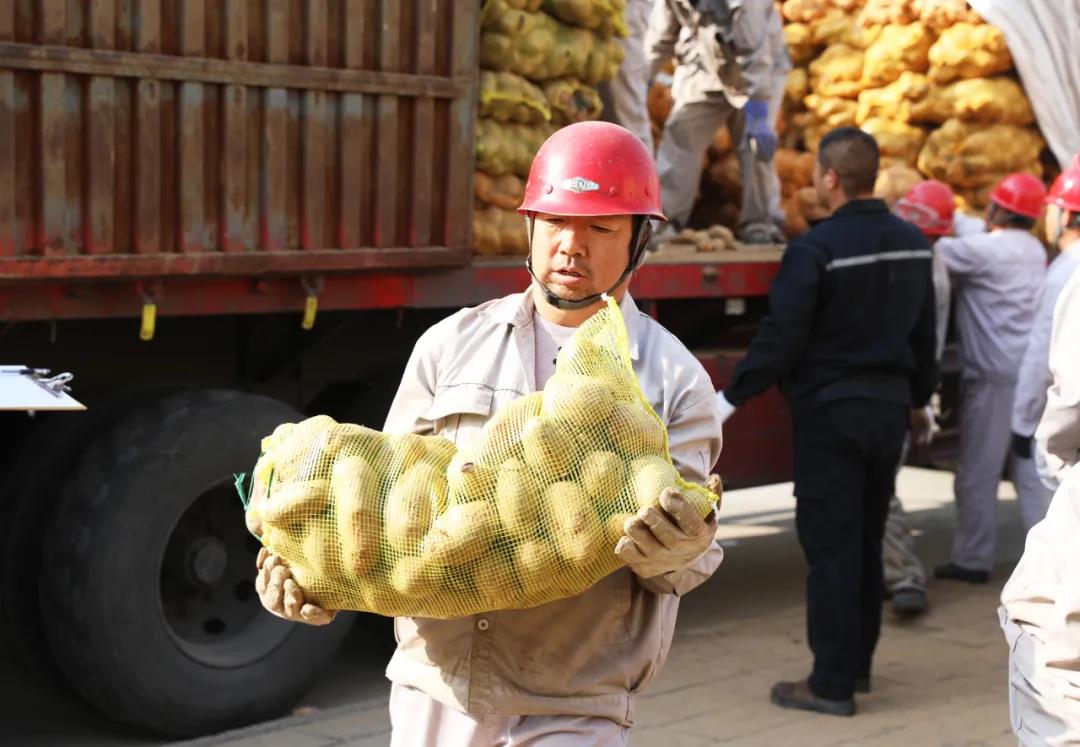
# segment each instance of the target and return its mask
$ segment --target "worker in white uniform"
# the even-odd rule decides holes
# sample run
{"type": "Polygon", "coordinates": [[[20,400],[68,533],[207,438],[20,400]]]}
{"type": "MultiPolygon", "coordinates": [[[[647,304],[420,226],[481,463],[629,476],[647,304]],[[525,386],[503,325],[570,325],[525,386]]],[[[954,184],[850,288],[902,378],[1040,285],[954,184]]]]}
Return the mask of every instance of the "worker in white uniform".
{"type": "Polygon", "coordinates": [[[772,0],[655,0],[644,45],[652,79],[668,59],[675,58],[677,65],[672,86],[673,108],[666,121],[657,154],[665,211],[670,221],[668,231],[684,227],[692,212],[699,184],[702,159],[718,128],[726,123],[739,154],[743,187],[743,197],[737,237],[749,243],[769,243],[783,240],[779,184],[772,159],[778,144],[774,124],[782,102],[787,76],[791,66],[779,14],[772,0]]]}
{"type": "MultiPolygon", "coordinates": [[[[1042,211],[1046,188],[1034,175],[1020,173],[1007,176],[992,189],[987,232],[939,240],[935,248],[950,273],[956,303],[955,314],[961,366],[960,439],[955,481],[957,521],[949,564],[935,568],[935,577],[977,583],[988,583],[995,560],[998,484],[1010,452],[1011,419],[1016,384],[1023,355],[1033,327],[1039,289],[1045,273],[1046,250],[1030,231],[1042,211]]],[[[1032,462],[1011,459],[1012,479],[1020,485],[1040,480],[1032,462]]]]}
{"type": "Polygon", "coordinates": [[[627,0],[625,14],[628,36],[621,40],[624,51],[624,60],[614,78],[599,85],[598,89],[603,105],[602,119],[627,128],[644,143],[651,153],[655,150],[647,102],[650,73],[649,64],[645,56],[644,43],[649,16],[653,5],[653,0],[627,0]]]}
{"type": "Polygon", "coordinates": [[[1048,241],[1059,251],[1058,255],[1050,264],[1040,291],[1036,318],[1019,373],[1012,416],[1012,446],[1014,459],[1023,460],[1025,471],[1037,470],[1043,480],[1017,484],[1020,514],[1025,533],[1044,517],[1056,486],[1056,478],[1045,469],[1045,460],[1034,444],[1034,433],[1045,408],[1047,391],[1052,382],[1048,359],[1053,315],[1057,300],[1063,288],[1080,266],[1080,244],[1066,239],[1070,221],[1061,217],[1060,211],[1065,211],[1074,222],[1080,208],[1080,195],[1073,194],[1071,185],[1080,185],[1080,160],[1059,176],[1049,198],[1048,217],[1054,224],[1054,231],[1047,234],[1048,241]]]}
{"type": "MultiPolygon", "coordinates": [[[[604,306],[603,294],[619,300],[626,324],[633,367],[642,390],[667,427],[669,452],[679,473],[690,482],[706,483],[720,450],[720,425],[709,375],[689,351],[654,320],[637,309],[626,287],[644,254],[651,231],[650,219],[663,220],[658,179],[650,152],[631,132],[607,122],[586,122],[560,129],[541,147],[533,162],[522,206],[530,239],[529,268],[534,280],[526,291],[457,312],[430,329],[418,340],[387,419],[385,432],[444,436],[466,450],[500,406],[542,388],[555,369],[555,355],[578,327],[604,306]]],[[[626,745],[636,697],[661,670],[671,643],[680,597],[707,580],[724,556],[715,539],[715,512],[703,520],[676,491],[659,495],[661,509],[647,508],[628,521],[613,552],[627,565],[578,595],[529,609],[494,611],[459,619],[396,618],[398,647],[389,665],[391,744],[398,747],[524,745],[563,747],[626,745]]],[[[266,608],[291,621],[326,622],[333,614],[308,604],[280,558],[261,555],[257,589],[266,608]]]]}
{"type": "MultiPolygon", "coordinates": [[[[1050,384],[1044,413],[1036,431],[1036,440],[1060,484],[1043,519],[1028,533],[1025,552],[1002,593],[999,615],[1009,648],[1010,715],[1014,730],[1022,747],[1055,747],[1080,744],[1080,544],[1080,471],[1075,467],[1080,457],[1080,273],[1073,273],[1060,294],[1054,310],[1049,350],[1050,384]]],[[[1080,163],[1076,163],[1051,186],[1045,231],[1051,244],[1064,247],[1080,245],[1080,163]]]]}

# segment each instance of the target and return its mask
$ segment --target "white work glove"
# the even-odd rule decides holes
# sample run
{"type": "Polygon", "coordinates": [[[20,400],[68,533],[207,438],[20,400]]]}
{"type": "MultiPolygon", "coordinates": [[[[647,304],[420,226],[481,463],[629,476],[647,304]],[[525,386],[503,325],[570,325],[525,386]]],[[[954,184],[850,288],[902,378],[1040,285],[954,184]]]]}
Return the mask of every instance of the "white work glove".
{"type": "Polygon", "coordinates": [[[713,540],[717,528],[716,511],[703,520],[675,488],[667,488],[660,494],[660,508],[648,507],[640,509],[636,516],[627,520],[624,526],[624,536],[616,543],[615,554],[638,576],[646,579],[685,569],[691,565],[706,551],[713,540]]]}
{"type": "Polygon", "coordinates": [[[303,591],[292,577],[291,572],[282,558],[271,553],[267,548],[263,547],[259,552],[256,564],[258,571],[255,583],[256,590],[264,607],[273,614],[286,620],[319,626],[328,624],[333,621],[337,614],[337,610],[327,610],[314,604],[306,603],[303,591]]]}
{"type": "Polygon", "coordinates": [[[910,413],[910,429],[911,439],[914,444],[920,446],[924,446],[929,445],[932,441],[936,426],[935,420],[932,408],[928,405],[922,408],[913,408],[910,413]]]}
{"type": "Polygon", "coordinates": [[[731,404],[726,398],[723,393],[723,391],[718,391],[716,394],[716,402],[721,425],[736,411],[736,406],[731,404]]]}

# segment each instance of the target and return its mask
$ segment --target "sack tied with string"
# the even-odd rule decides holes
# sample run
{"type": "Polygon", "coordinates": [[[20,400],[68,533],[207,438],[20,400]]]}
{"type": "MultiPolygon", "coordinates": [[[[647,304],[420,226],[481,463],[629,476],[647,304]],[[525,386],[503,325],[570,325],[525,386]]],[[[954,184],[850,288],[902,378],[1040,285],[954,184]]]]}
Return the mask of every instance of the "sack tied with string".
{"type": "Polygon", "coordinates": [[[643,506],[656,506],[664,488],[677,488],[703,518],[713,510],[719,495],[679,477],[668,454],[666,429],[641,390],[632,370],[624,322],[613,299],[579,328],[558,356],[556,371],[544,389],[506,404],[491,417],[471,451],[460,451],[446,438],[414,435],[391,435],[321,416],[281,426],[263,441],[263,452],[254,469],[246,505],[247,527],[274,553],[283,557],[309,600],[327,608],[368,611],[384,615],[454,618],[497,609],[527,608],[580,593],[623,565],[613,552],[626,521],[643,506]]]}

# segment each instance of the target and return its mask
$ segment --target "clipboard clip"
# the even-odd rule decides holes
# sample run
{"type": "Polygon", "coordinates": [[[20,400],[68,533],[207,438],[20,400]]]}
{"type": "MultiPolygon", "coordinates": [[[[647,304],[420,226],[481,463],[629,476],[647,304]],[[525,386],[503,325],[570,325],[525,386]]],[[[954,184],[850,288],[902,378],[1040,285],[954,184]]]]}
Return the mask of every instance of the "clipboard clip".
{"type": "Polygon", "coordinates": [[[26,367],[16,372],[30,377],[33,382],[55,397],[60,398],[66,393],[71,391],[69,384],[74,378],[73,374],[66,372],[50,376],[50,369],[37,369],[26,367]]]}

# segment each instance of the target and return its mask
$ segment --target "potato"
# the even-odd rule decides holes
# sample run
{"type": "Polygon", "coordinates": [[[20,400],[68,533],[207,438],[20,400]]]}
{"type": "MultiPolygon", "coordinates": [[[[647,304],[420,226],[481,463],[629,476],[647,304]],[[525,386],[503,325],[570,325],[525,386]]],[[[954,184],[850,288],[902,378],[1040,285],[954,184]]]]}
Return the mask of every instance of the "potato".
{"type": "Polygon", "coordinates": [[[526,599],[535,602],[537,598],[552,586],[554,573],[557,569],[557,557],[555,551],[547,544],[534,539],[519,544],[515,553],[515,569],[526,599]]]}
{"type": "Polygon", "coordinates": [[[525,424],[530,418],[539,415],[543,396],[542,392],[536,392],[511,402],[500,408],[484,427],[481,433],[477,450],[477,462],[490,467],[496,467],[520,451],[520,437],[525,424]]]}
{"type": "Polygon", "coordinates": [[[263,523],[279,524],[296,522],[315,516],[324,510],[327,506],[329,490],[329,482],[323,479],[292,482],[272,482],[266,499],[260,502],[260,513],[263,523]]]}
{"type": "Polygon", "coordinates": [[[432,595],[442,587],[442,570],[438,567],[414,557],[402,557],[395,562],[390,579],[391,585],[397,592],[410,597],[426,597],[432,595]]]}
{"type": "Polygon", "coordinates": [[[547,479],[556,479],[571,473],[580,455],[572,434],[553,420],[535,416],[526,423],[521,433],[521,441],[526,463],[541,477],[547,479]]]}
{"type": "Polygon", "coordinates": [[[615,404],[608,428],[609,439],[614,447],[624,456],[631,457],[663,453],[666,445],[666,431],[658,417],[644,409],[644,405],[640,403],[615,404]]]}
{"type": "Polygon", "coordinates": [[[657,506],[660,494],[665,488],[677,486],[677,474],[673,466],[664,457],[655,456],[639,458],[633,461],[630,467],[632,496],[639,507],[657,506]]]}
{"type": "Polygon", "coordinates": [[[535,534],[539,526],[539,512],[541,505],[541,492],[539,484],[527,466],[522,460],[514,458],[506,461],[499,470],[495,498],[499,521],[506,532],[516,538],[528,537],[535,534]]]}
{"type": "Polygon", "coordinates": [[[445,508],[447,491],[445,476],[429,464],[421,463],[413,466],[395,482],[388,495],[384,512],[386,538],[391,547],[404,554],[412,554],[430,528],[434,518],[445,508]]]}
{"type": "Polygon", "coordinates": [[[416,464],[424,460],[428,453],[424,437],[414,434],[406,434],[399,437],[392,443],[388,473],[392,479],[403,474],[416,464]]]}
{"type": "Polygon", "coordinates": [[[423,540],[421,557],[425,560],[452,566],[462,565],[470,562],[486,551],[494,540],[499,521],[494,507],[486,502],[474,502],[451,507],[437,517],[423,540]]]}
{"type": "Polygon", "coordinates": [[[484,605],[491,610],[503,609],[521,598],[522,592],[514,575],[513,562],[510,558],[492,554],[479,560],[474,573],[474,583],[477,594],[484,605]]]}
{"type": "Polygon", "coordinates": [[[447,471],[450,505],[456,505],[476,501],[487,500],[494,494],[497,477],[497,471],[489,467],[483,466],[477,463],[471,454],[458,452],[451,461],[447,471]]]}
{"type": "Polygon", "coordinates": [[[626,479],[626,466],[623,460],[618,454],[608,451],[594,451],[586,456],[581,468],[581,483],[587,496],[600,508],[618,500],[626,479]]]}
{"type": "Polygon", "coordinates": [[[625,523],[636,516],[631,513],[621,512],[612,515],[605,520],[604,527],[605,531],[604,536],[605,545],[613,552],[615,547],[618,542],[625,534],[625,523]]]}
{"type": "Polygon", "coordinates": [[[331,494],[334,501],[338,535],[342,551],[342,563],[347,570],[358,575],[366,575],[378,558],[382,533],[382,516],[379,491],[380,483],[379,475],[366,460],[358,456],[339,456],[334,463],[330,480],[331,494]]]}
{"type": "Polygon", "coordinates": [[[457,451],[457,449],[453,441],[443,437],[428,437],[424,439],[426,449],[425,459],[435,465],[444,468],[451,462],[457,451]]]}
{"type": "Polygon", "coordinates": [[[336,582],[340,583],[343,572],[342,560],[337,538],[332,530],[332,526],[318,518],[309,522],[305,528],[306,532],[302,545],[305,566],[310,570],[314,578],[329,584],[336,582]]]}
{"type": "Polygon", "coordinates": [[[544,388],[542,415],[556,419],[575,429],[601,426],[610,415],[614,404],[613,394],[602,381],[582,374],[564,373],[557,373],[544,388]]]}
{"type": "Polygon", "coordinates": [[[577,484],[572,482],[559,482],[550,486],[545,493],[544,499],[548,516],[551,522],[552,533],[561,557],[573,564],[581,565],[587,563],[595,553],[603,537],[603,531],[598,514],[577,484]]]}

